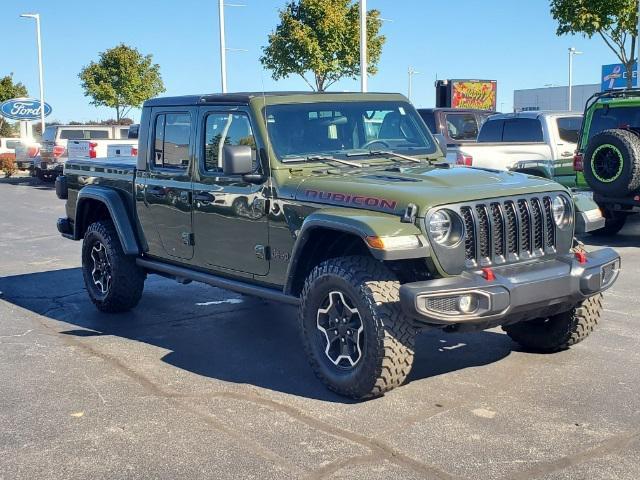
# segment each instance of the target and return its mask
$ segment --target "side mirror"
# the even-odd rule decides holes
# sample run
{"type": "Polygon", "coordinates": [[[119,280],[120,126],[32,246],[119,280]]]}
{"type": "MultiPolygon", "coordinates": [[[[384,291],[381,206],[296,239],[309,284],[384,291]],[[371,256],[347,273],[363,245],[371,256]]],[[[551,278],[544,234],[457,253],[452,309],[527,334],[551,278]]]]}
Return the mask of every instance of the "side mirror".
{"type": "Polygon", "coordinates": [[[223,146],[223,173],[226,175],[243,175],[251,173],[253,170],[252,148],[247,145],[238,145],[236,146],[228,145],[223,146]]]}
{"type": "Polygon", "coordinates": [[[438,143],[441,150],[444,156],[446,157],[447,153],[447,142],[443,134],[433,134],[434,137],[438,143]]]}

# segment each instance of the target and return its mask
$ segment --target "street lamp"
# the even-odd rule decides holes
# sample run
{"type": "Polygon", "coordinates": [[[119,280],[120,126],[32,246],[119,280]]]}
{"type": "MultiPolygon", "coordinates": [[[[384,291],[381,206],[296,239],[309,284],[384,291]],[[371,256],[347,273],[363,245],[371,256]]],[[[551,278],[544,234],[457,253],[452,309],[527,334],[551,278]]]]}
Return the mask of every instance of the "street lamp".
{"type": "Polygon", "coordinates": [[[412,66],[408,67],[408,98],[410,102],[412,98],[412,79],[414,75],[417,75],[421,73],[417,71],[416,71],[412,66]]]}
{"type": "Polygon", "coordinates": [[[360,0],[359,3],[360,36],[360,65],[361,87],[361,92],[367,92],[368,88],[368,80],[367,47],[367,7],[366,0],[360,0]]]}
{"type": "Polygon", "coordinates": [[[577,50],[573,47],[568,48],[569,56],[569,74],[568,97],[568,110],[572,112],[572,97],[573,67],[573,57],[576,55],[580,55],[584,53],[577,50]]]}
{"type": "Polygon", "coordinates": [[[27,13],[25,14],[21,14],[20,17],[27,18],[31,18],[35,19],[36,23],[37,46],[38,52],[39,78],[40,102],[41,135],[44,135],[45,126],[44,95],[43,72],[42,56],[41,41],[40,18],[39,14],[35,13],[27,13]]]}
{"type": "Polygon", "coordinates": [[[227,93],[226,57],[226,51],[241,51],[241,49],[230,49],[226,47],[225,30],[224,6],[235,7],[243,7],[246,5],[238,4],[225,4],[223,0],[218,0],[219,14],[219,24],[220,46],[220,57],[221,79],[221,87],[222,93],[227,93]]]}

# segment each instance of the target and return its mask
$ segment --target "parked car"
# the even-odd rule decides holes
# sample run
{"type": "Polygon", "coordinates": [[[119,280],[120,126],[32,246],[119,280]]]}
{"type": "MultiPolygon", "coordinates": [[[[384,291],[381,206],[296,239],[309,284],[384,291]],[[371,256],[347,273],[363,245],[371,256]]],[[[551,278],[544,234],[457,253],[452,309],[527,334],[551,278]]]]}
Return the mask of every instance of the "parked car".
{"type": "Polygon", "coordinates": [[[418,112],[433,134],[439,134],[443,135],[448,148],[447,159],[450,163],[456,162],[456,150],[452,147],[468,143],[475,143],[481,126],[488,117],[495,114],[495,112],[487,110],[461,109],[449,108],[418,108],[418,112]]]}
{"type": "Polygon", "coordinates": [[[609,91],[595,94],[586,103],[584,114],[584,121],[579,144],[574,161],[574,165],[580,179],[584,179],[588,187],[593,190],[593,198],[604,213],[606,220],[604,228],[591,233],[598,235],[609,235],[617,233],[622,229],[629,215],[640,212],[640,88],[617,91],[609,91]]]}
{"type": "Polygon", "coordinates": [[[34,175],[45,181],[53,181],[56,177],[62,173],[64,164],[68,157],[67,146],[68,140],[91,140],[128,139],[129,126],[119,125],[114,126],[106,125],[52,125],[45,128],[40,151],[40,158],[34,163],[34,175]]]}
{"type": "MultiPolygon", "coordinates": [[[[620,266],[619,254],[607,247],[586,253],[574,239],[574,208],[567,188],[547,179],[514,173],[451,167],[418,113],[404,96],[395,94],[258,92],[253,93],[158,98],[144,102],[137,158],[69,160],[55,185],[58,197],[66,200],[66,214],[57,221],[58,230],[67,238],[82,241],[82,272],[89,298],[103,312],[125,312],[139,303],[147,275],[156,273],[182,282],[195,281],[298,306],[301,343],[317,376],[333,391],[355,398],[378,396],[404,382],[413,364],[416,332],[436,327],[446,332],[481,330],[501,325],[511,338],[532,351],[557,352],[587,338],[602,314],[602,293],[616,281],[620,266]],[[365,125],[372,118],[380,119],[380,128],[368,130],[365,125]]],[[[243,348],[239,344],[212,348],[243,348]]]]}
{"type": "Polygon", "coordinates": [[[573,165],[573,158],[582,121],[582,115],[578,113],[529,111],[494,115],[487,119],[483,124],[478,135],[477,143],[461,145],[455,149],[458,164],[501,170],[516,170],[553,179],[568,187],[576,187],[576,177],[573,165]]]}
{"type": "Polygon", "coordinates": [[[20,139],[15,148],[15,155],[16,167],[21,170],[26,170],[32,172],[34,167],[34,163],[39,154],[40,148],[40,143],[31,138],[27,138],[23,139],[20,139]]]}

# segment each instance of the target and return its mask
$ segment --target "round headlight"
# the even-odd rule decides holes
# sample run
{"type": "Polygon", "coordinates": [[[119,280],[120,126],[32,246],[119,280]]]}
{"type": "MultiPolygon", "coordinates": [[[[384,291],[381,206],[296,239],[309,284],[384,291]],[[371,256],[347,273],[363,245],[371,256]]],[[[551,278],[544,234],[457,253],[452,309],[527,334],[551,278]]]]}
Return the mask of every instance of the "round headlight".
{"type": "Polygon", "coordinates": [[[561,227],[569,222],[571,212],[571,208],[568,202],[565,197],[561,196],[556,196],[553,201],[552,205],[552,209],[554,220],[557,226],[561,227]]]}
{"type": "Polygon", "coordinates": [[[443,243],[447,241],[452,229],[452,223],[451,216],[444,210],[439,210],[431,215],[428,226],[430,237],[435,241],[439,243],[443,243]]]}

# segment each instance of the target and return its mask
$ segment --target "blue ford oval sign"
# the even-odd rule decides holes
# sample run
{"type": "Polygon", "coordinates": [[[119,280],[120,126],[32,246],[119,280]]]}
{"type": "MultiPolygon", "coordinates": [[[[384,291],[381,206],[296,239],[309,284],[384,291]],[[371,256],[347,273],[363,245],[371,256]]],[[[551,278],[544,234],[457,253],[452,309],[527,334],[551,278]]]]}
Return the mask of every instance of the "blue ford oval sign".
{"type": "MultiPolygon", "coordinates": [[[[6,118],[14,120],[36,120],[40,119],[40,111],[41,105],[40,100],[31,98],[17,98],[8,100],[0,104],[0,114],[6,118]]],[[[44,105],[44,114],[46,118],[52,111],[51,106],[45,102],[44,105]]]]}

